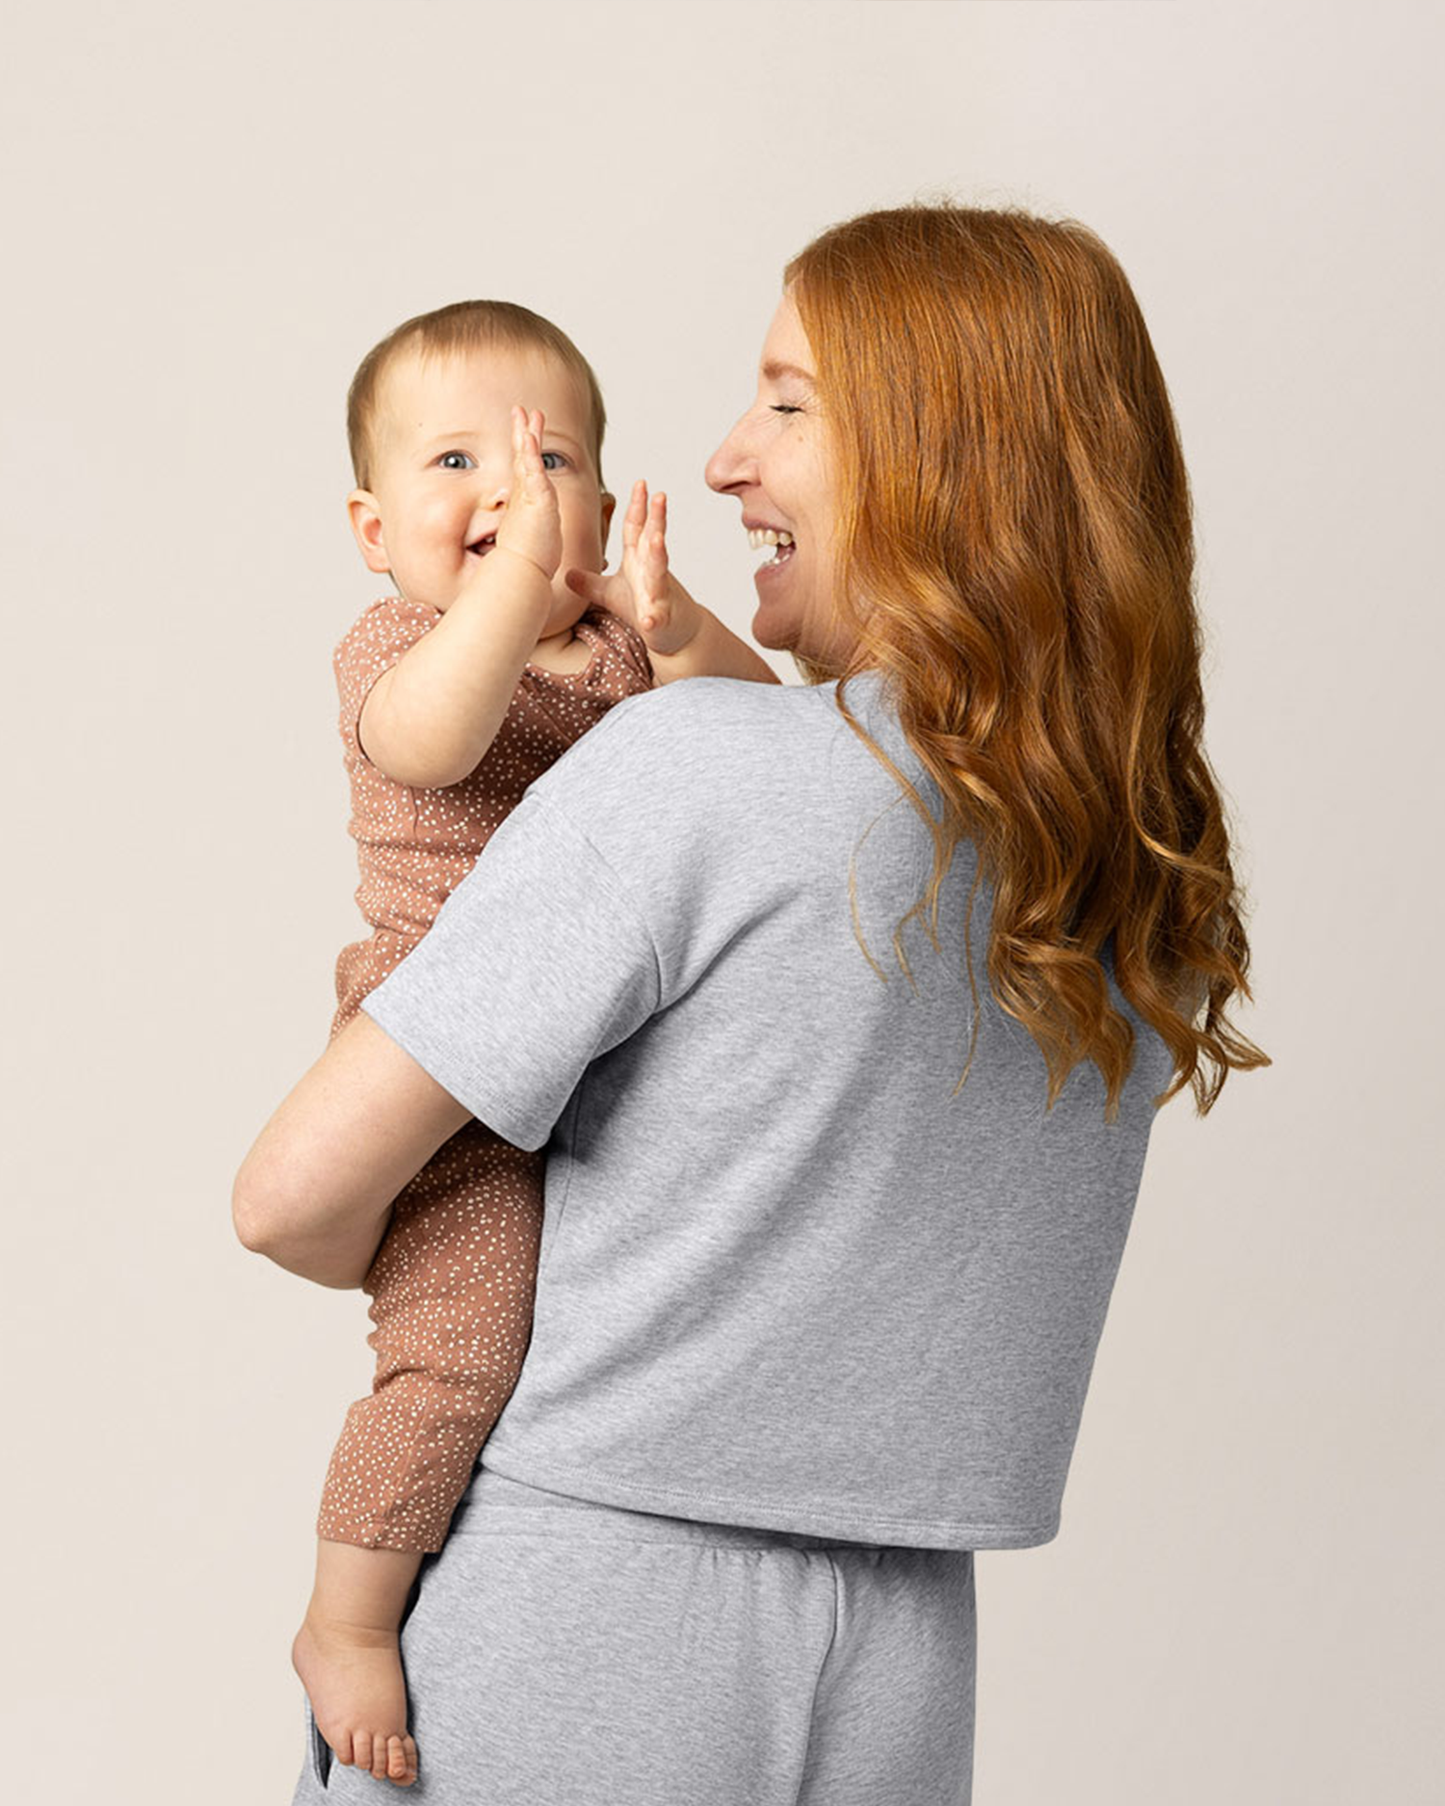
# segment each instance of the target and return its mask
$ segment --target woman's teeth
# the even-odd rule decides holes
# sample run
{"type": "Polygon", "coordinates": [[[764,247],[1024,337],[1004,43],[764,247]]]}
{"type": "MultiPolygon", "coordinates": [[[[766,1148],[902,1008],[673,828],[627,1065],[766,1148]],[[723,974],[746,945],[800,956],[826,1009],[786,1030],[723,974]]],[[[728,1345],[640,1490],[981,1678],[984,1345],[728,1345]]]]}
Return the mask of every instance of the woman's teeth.
{"type": "Polygon", "coordinates": [[[774,557],[766,562],[772,565],[781,564],[792,552],[795,544],[793,536],[789,531],[766,528],[749,528],[748,533],[749,548],[755,550],[776,547],[774,557]]]}

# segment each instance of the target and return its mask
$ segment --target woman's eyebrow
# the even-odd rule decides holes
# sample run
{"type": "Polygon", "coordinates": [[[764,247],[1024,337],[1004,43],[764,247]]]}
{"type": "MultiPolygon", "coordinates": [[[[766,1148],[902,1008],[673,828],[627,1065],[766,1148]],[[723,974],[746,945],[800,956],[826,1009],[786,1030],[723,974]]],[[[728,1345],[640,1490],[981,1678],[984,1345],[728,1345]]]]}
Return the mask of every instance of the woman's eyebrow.
{"type": "Polygon", "coordinates": [[[815,384],[816,378],[812,372],[792,364],[773,361],[767,361],[761,367],[761,375],[768,380],[775,380],[787,376],[797,377],[810,384],[815,384]]]}

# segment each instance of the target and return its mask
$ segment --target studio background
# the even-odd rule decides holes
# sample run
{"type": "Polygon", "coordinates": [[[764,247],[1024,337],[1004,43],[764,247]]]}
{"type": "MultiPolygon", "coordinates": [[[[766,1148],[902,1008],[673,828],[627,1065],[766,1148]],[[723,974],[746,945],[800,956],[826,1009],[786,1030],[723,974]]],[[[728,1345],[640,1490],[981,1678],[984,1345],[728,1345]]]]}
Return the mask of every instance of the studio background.
{"type": "Polygon", "coordinates": [[[691,589],[746,634],[754,566],[732,504],[705,491],[702,462],[745,403],[784,260],[825,225],[869,207],[941,195],[1080,218],[1104,236],[1135,284],[1177,409],[1197,505],[1212,759],[1230,802],[1250,905],[1256,1002],[1234,1018],[1276,1063],[1232,1080],[1207,1121],[1180,1097],[1159,1118],[1054,1544],[979,1558],[978,1806],[1264,1806],[1438,1799],[1441,1441],[1438,1335],[1438,811],[1440,294],[1438,16],[1426,6],[1083,4],[314,4],[240,11],[86,3],[12,15],[3,63],[5,708],[10,809],[6,984],[6,1791],[19,1800],[284,1803],[302,1760],[300,1689],[287,1655],[309,1591],[318,1489],[346,1406],[371,1380],[364,1296],[315,1288],[241,1249],[228,1218],[231,1174],[266,1116],[326,1042],[335,951],[359,931],[329,653],[375,589],[346,532],[343,392],[360,355],[404,316],[468,295],[514,297],[559,321],[599,369],[612,419],[604,468],[619,495],[638,473],[670,492],[674,565],[691,589]]]}

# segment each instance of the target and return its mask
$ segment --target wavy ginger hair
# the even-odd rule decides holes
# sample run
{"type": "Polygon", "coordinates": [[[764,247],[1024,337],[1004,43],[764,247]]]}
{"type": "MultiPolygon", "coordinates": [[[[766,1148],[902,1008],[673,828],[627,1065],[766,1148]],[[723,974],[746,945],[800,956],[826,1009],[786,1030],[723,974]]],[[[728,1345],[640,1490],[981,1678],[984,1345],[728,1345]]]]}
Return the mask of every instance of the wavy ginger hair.
{"type": "MultiPolygon", "coordinates": [[[[1175,1077],[1156,1107],[1192,1083],[1199,1115],[1208,1114],[1229,1072],[1272,1063],[1224,1019],[1232,994],[1247,996],[1249,955],[1222,801],[1202,745],[1201,629],[1193,598],[1193,538],[1187,476],[1167,392],[1136,299],[1115,257],[1087,227],[1021,212],[921,205],[869,213],[827,230],[788,264],[784,278],[810,343],[832,444],[839,511],[837,611],[856,639],[842,672],[798,661],[811,682],[839,676],[838,706],[932,829],[935,865],[925,892],[893,937],[904,972],[903,925],[921,915],[936,949],[938,894],[959,838],[972,837],[994,892],[986,968],[998,1003],[1030,1030],[1047,1060],[1049,1109],[1075,1063],[1094,1060],[1106,1082],[1106,1120],[1114,1120],[1133,1057],[1134,1029],[1111,1002],[1101,951],[1111,937],[1118,988],[1171,1049],[1175,1077]],[[908,740],[943,795],[941,820],[862,728],[846,702],[846,679],[867,669],[881,670],[908,740]]],[[[977,986],[965,921],[968,973],[975,1006],[966,1075],[978,1034],[977,986]]]]}

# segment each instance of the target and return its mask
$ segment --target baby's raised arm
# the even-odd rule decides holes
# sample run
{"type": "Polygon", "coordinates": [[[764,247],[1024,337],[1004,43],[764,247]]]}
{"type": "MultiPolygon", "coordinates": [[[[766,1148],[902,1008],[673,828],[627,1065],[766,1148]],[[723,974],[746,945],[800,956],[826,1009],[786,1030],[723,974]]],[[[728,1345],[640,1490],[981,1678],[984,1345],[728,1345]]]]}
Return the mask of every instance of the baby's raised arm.
{"type": "Polygon", "coordinates": [[[461,781],[476,767],[499,731],[523,671],[547,622],[563,546],[558,501],[541,458],[542,414],[513,408],[513,482],[492,549],[480,556],[470,581],[433,627],[375,682],[364,701],[357,734],[367,758],[390,778],[414,788],[443,788],[461,781]]]}
{"type": "Polygon", "coordinates": [[[575,570],[567,571],[566,582],[576,593],[628,621],[644,640],[657,682],[665,683],[692,676],[725,676],[770,683],[781,681],[762,657],[691,596],[670,572],[666,546],[666,496],[659,491],[649,499],[646,483],[640,479],[634,484],[623,526],[623,554],[619,572],[603,575],[575,570]]]}

